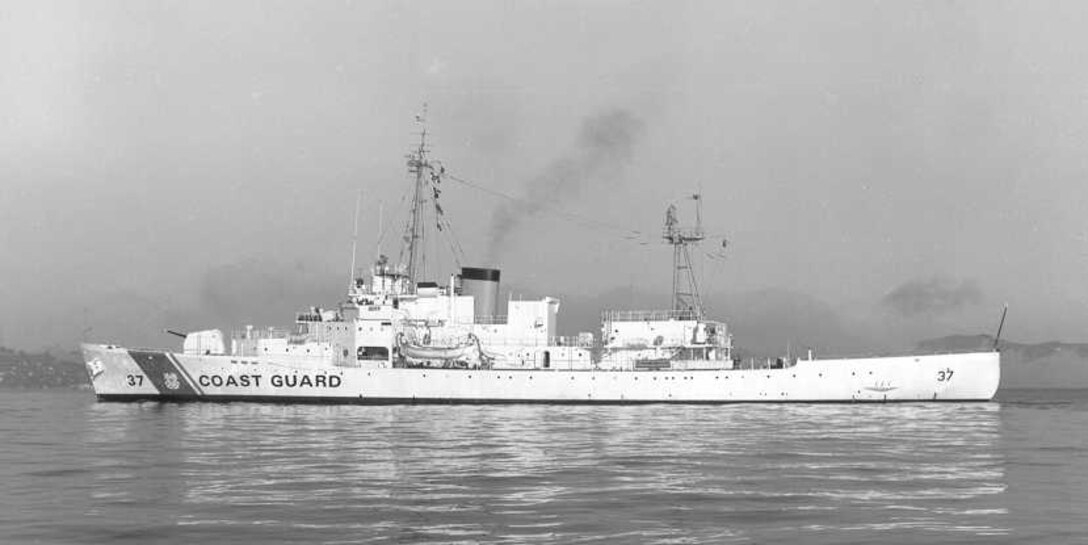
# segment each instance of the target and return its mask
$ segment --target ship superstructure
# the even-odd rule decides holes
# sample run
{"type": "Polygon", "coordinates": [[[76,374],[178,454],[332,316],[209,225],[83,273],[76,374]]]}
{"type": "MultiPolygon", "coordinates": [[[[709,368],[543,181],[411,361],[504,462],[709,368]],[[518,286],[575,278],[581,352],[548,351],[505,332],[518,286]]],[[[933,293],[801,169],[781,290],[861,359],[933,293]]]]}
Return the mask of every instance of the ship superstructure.
{"type": "Polygon", "coordinates": [[[673,305],[667,310],[603,311],[600,332],[561,337],[558,330],[559,300],[551,297],[524,300],[508,298],[500,310],[500,270],[465,266],[441,281],[428,280],[433,265],[424,249],[428,238],[446,235],[458,263],[464,258],[439,201],[446,167],[429,157],[424,129],[417,147],[407,158],[413,196],[398,261],[381,254],[362,275],[355,270],[353,241],[352,275],[345,299],[332,308],[313,307],[297,314],[292,329],[245,327],[226,338],[216,329],[185,334],[182,351],[133,350],[111,345],[87,344],[82,347],[96,394],[102,399],[181,399],[336,402],[670,402],[986,400],[993,397],[1001,374],[997,352],[892,358],[826,360],[781,358],[764,364],[739,366],[734,359],[732,337],[725,322],[707,319],[693,268],[692,248],[704,240],[700,195],[694,195],[695,227],[683,227],[675,204],[667,209],[663,237],[673,248],[673,305]]]}

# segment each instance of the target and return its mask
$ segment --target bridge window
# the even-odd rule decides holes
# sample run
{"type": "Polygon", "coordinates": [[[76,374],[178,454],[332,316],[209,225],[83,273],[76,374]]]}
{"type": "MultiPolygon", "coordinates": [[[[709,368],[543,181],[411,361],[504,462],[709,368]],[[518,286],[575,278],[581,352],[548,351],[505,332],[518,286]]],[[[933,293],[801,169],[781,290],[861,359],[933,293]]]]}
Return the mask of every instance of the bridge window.
{"type": "Polygon", "coordinates": [[[388,360],[389,354],[388,348],[383,346],[360,346],[357,350],[357,360],[388,360]]]}

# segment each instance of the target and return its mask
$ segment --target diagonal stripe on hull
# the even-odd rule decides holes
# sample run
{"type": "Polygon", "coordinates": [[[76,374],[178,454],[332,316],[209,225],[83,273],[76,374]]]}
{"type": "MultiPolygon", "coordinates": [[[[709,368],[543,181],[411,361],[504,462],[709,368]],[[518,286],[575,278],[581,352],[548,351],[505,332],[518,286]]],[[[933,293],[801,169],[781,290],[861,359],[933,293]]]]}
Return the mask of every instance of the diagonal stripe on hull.
{"type": "Polygon", "coordinates": [[[205,395],[202,389],[198,384],[196,380],[194,380],[188,371],[182,364],[175,355],[168,353],[165,354],[185,378],[192,388],[194,388],[199,395],[205,395]]]}
{"type": "Polygon", "coordinates": [[[176,367],[165,353],[158,351],[128,350],[129,354],[160,393],[166,395],[175,395],[196,396],[197,393],[183,373],[176,367]]]}

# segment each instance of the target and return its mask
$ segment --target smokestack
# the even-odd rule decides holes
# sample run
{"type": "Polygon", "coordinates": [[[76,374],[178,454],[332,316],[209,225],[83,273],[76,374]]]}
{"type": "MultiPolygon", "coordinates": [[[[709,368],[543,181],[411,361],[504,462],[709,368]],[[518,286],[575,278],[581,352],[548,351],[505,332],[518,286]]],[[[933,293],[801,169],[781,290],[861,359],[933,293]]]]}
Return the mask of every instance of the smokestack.
{"type": "Polygon", "coordinates": [[[476,318],[497,316],[497,308],[499,289],[500,273],[498,269],[462,267],[461,272],[461,294],[474,296],[474,314],[476,318]]]}

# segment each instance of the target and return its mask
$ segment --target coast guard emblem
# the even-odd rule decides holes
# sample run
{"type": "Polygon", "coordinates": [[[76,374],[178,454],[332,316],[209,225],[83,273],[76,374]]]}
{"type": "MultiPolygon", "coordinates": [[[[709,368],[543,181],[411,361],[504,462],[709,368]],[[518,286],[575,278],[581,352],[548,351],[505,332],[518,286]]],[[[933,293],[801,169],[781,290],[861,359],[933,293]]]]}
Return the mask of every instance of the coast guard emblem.
{"type": "Polygon", "coordinates": [[[164,386],[171,390],[176,390],[180,387],[180,383],[176,374],[171,372],[168,372],[163,374],[164,382],[164,386]]]}

